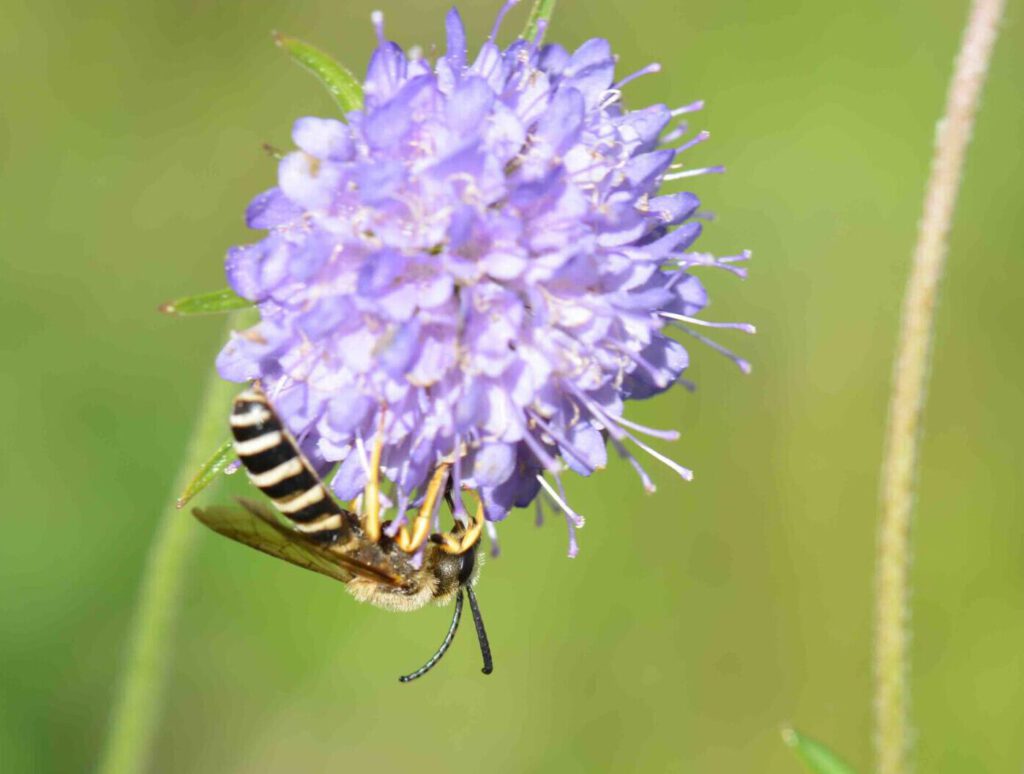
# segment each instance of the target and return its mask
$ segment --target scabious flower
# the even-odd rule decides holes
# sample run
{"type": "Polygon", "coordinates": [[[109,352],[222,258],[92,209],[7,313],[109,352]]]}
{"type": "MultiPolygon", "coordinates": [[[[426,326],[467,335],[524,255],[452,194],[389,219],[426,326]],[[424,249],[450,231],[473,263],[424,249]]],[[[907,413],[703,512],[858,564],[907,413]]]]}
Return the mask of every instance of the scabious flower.
{"type": "Polygon", "coordinates": [[[218,357],[219,372],[228,380],[260,379],[292,432],[322,470],[340,464],[330,483],[341,500],[355,498],[366,485],[370,444],[383,438],[382,473],[390,482],[397,526],[441,459],[453,460],[454,490],[473,489],[482,496],[490,523],[535,500],[542,487],[565,513],[570,529],[570,556],[577,552],[573,528],[583,521],[565,502],[559,474],[566,467],[585,476],[606,465],[606,441],[630,461],[649,490],[653,483],[624,445],[630,441],[689,479],[690,472],[646,446],[633,431],[668,439],[677,434],[642,427],[623,417],[626,400],[655,396],[677,382],[689,363],[687,349],[665,333],[668,324],[692,331],[709,298],[691,268],[712,265],[743,275],[735,264],[747,254],[718,258],[691,249],[701,230],[695,194],[657,192],[663,182],[718,170],[682,168],[679,153],[707,136],[672,147],[687,131],[672,120],[701,106],[624,108],[621,88],[638,75],[658,71],[656,64],[616,83],[614,57],[607,41],[592,38],[574,51],[521,38],[502,50],[495,40],[509,1],[475,59],[468,58],[465,30],[456,9],[447,14],[447,52],[432,62],[385,39],[381,15],[373,15],[379,42],[365,78],[365,108],[339,119],[304,117],[294,123],[295,150],[280,161],[277,186],[255,197],[246,214],[248,226],[269,232],[262,241],[230,250],[225,267],[232,289],[259,306],[260,323],[234,335],[218,357]]]}

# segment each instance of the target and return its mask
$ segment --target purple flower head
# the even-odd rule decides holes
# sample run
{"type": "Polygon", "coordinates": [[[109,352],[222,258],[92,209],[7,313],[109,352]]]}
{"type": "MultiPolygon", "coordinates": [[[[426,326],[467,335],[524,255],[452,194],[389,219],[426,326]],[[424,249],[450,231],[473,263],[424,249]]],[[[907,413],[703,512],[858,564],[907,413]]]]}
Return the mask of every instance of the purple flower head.
{"type": "Polygon", "coordinates": [[[382,19],[374,15],[379,41],[365,78],[365,110],[349,112],[343,120],[307,117],[295,121],[292,137],[298,149],[280,160],[277,186],[257,196],[246,211],[249,227],[268,231],[262,242],[231,249],[225,266],[232,289],[259,305],[260,324],[235,335],[218,356],[218,371],[228,380],[260,379],[291,430],[324,470],[340,462],[330,484],[341,500],[357,497],[366,485],[370,446],[383,439],[382,474],[393,483],[390,502],[398,525],[440,461],[451,460],[454,491],[473,490],[482,496],[488,521],[497,521],[545,491],[568,516],[571,555],[577,551],[573,529],[583,521],[564,501],[559,474],[565,467],[585,476],[607,464],[606,441],[630,461],[649,490],[654,486],[625,443],[649,452],[688,479],[691,473],[649,448],[635,433],[674,438],[675,433],[646,429],[623,417],[626,400],[654,396],[678,382],[690,359],[686,348],[665,333],[669,324],[695,334],[708,295],[690,268],[716,266],[743,275],[734,263],[747,255],[718,258],[691,249],[701,230],[697,197],[690,193],[657,194],[663,182],[720,170],[685,168],[679,154],[707,135],[673,146],[686,132],[673,118],[701,107],[625,109],[621,90],[635,75],[616,82],[614,57],[607,41],[590,39],[574,52],[520,38],[504,50],[495,43],[497,28],[471,58],[460,16],[454,9],[447,15],[447,51],[433,62],[407,54],[384,37],[382,19]]]}

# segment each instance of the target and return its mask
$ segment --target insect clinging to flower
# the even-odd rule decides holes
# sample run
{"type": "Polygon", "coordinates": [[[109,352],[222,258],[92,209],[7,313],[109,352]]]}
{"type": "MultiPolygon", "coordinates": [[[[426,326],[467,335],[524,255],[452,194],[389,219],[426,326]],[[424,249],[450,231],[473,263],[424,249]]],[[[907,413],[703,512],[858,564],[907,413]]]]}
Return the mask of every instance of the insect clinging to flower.
{"type": "Polygon", "coordinates": [[[269,554],[343,582],[355,598],[389,610],[408,611],[419,609],[429,602],[456,603],[452,625],[440,649],[423,668],[401,678],[404,683],[423,675],[444,655],[459,625],[464,591],[469,597],[484,660],[484,673],[492,671],[490,651],[472,585],[476,569],[476,552],[483,524],[482,504],[478,508],[474,522],[468,528],[457,522],[453,532],[428,535],[434,510],[445,487],[450,464],[442,461],[435,470],[410,533],[403,525],[394,536],[386,534],[381,523],[377,484],[372,473],[363,517],[336,504],[284,425],[258,383],[236,397],[230,421],[236,451],[253,484],[273,501],[283,520],[256,500],[240,499],[243,509],[216,507],[193,509],[197,518],[217,532],[269,554]]]}

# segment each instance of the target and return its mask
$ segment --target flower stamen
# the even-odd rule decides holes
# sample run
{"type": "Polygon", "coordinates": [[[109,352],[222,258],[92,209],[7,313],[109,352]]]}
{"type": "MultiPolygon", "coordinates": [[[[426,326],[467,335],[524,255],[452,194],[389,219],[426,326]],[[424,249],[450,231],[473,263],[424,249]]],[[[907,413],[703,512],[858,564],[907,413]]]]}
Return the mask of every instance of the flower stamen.
{"type": "Polygon", "coordinates": [[[661,178],[664,182],[668,182],[691,177],[699,176],[707,174],[723,174],[726,168],[722,165],[699,168],[676,172],[665,175],[661,178]]]}
{"type": "Polygon", "coordinates": [[[704,327],[724,329],[735,329],[750,334],[756,334],[756,328],[753,324],[734,322],[713,322],[675,313],[663,311],[659,311],[657,315],[673,320],[704,327]]]}
{"type": "Polygon", "coordinates": [[[752,371],[752,365],[746,360],[737,355],[727,348],[708,338],[686,326],[673,321],[673,325],[682,331],[730,359],[744,373],[749,375],[752,371]]]}
{"type": "Polygon", "coordinates": [[[698,100],[670,111],[670,115],[674,117],[702,110],[704,108],[705,104],[704,100],[698,100]]]}
{"type": "Polygon", "coordinates": [[[488,39],[489,42],[494,43],[499,32],[505,17],[511,8],[518,4],[519,0],[507,0],[499,11],[498,15],[488,39]]]}
{"type": "Polygon", "coordinates": [[[620,89],[635,80],[645,75],[660,73],[662,68],[659,62],[654,62],[629,75],[614,84],[613,88],[620,89]]]}

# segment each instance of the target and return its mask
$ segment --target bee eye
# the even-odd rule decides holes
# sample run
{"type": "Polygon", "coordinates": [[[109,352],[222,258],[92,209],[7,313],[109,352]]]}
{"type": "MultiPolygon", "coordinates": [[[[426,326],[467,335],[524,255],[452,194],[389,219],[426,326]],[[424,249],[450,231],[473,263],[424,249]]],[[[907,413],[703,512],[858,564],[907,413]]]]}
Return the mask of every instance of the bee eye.
{"type": "Polygon", "coordinates": [[[461,555],[461,565],[459,573],[459,586],[467,584],[472,576],[475,567],[476,551],[475,546],[461,555]]]}

